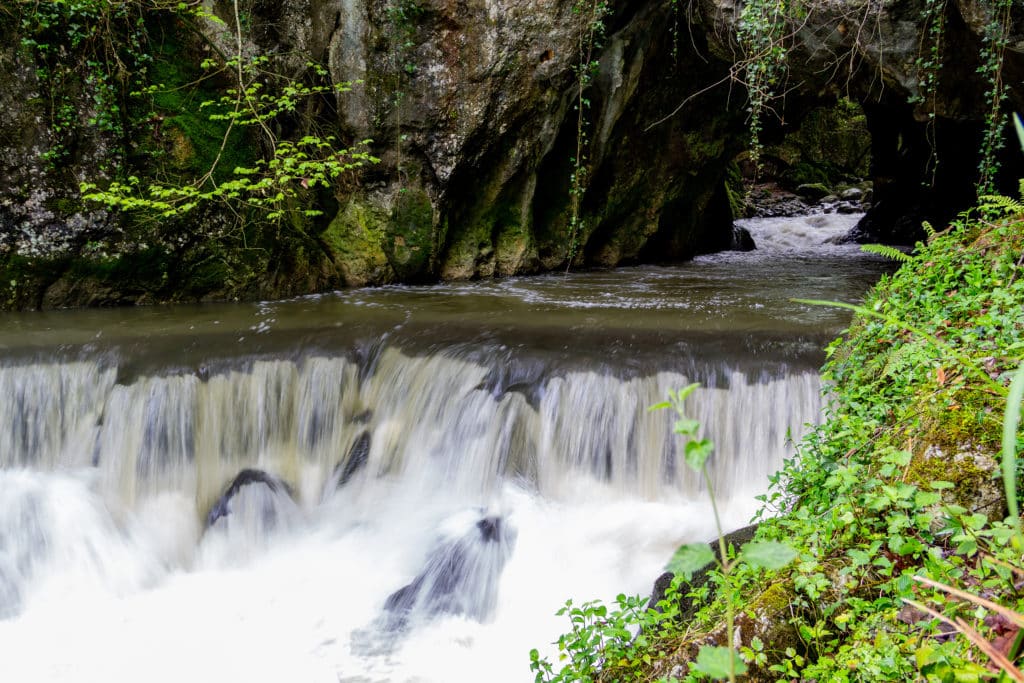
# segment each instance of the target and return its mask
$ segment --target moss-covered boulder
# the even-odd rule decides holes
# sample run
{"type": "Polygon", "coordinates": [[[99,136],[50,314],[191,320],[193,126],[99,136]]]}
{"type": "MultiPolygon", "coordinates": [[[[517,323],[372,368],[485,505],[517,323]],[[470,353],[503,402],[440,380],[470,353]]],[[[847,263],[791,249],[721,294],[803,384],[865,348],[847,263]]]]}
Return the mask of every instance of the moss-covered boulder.
{"type": "Polygon", "coordinates": [[[319,238],[337,274],[338,282],[346,286],[361,286],[391,281],[394,276],[394,271],[384,246],[388,239],[389,217],[380,209],[364,201],[353,199],[342,207],[324,231],[320,233],[319,238]]]}
{"type": "Polygon", "coordinates": [[[406,189],[399,192],[385,227],[381,244],[392,269],[400,281],[419,281],[429,277],[435,250],[435,217],[433,203],[429,195],[422,189],[406,189]]]}

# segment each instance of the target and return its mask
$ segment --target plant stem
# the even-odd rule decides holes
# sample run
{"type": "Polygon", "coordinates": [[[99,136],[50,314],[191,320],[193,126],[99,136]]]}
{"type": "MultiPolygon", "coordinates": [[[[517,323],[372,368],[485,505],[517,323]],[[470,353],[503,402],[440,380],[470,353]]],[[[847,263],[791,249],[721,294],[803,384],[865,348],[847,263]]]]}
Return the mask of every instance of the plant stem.
{"type": "Polygon", "coordinates": [[[701,469],[712,507],[716,528],[718,534],[719,558],[725,583],[724,588],[726,603],[727,637],[727,646],[730,651],[729,662],[729,683],[734,683],[736,679],[735,660],[734,625],[734,607],[731,592],[731,585],[729,581],[729,574],[731,567],[726,554],[726,544],[724,538],[724,531],[710,475],[705,462],[701,469]]]}

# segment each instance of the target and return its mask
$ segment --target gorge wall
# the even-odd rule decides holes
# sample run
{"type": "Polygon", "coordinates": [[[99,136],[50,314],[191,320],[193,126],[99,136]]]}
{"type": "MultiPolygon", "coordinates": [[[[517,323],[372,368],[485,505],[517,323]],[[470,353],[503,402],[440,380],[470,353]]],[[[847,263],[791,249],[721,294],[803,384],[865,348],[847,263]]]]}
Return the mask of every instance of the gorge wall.
{"type": "MultiPolygon", "coordinates": [[[[41,17],[35,3],[19,2],[0,10],[0,306],[22,308],[250,297],[279,297],[355,285],[489,277],[558,269],[684,259],[732,245],[729,168],[747,146],[747,96],[741,81],[745,56],[737,40],[742,4],[729,0],[614,2],[583,0],[318,0],[215,2],[185,14],[155,0],[108,3],[74,0],[41,17]],[[346,92],[308,99],[299,115],[271,120],[273,136],[292,140],[316,130],[349,144],[372,139],[367,148],[379,161],[340,176],[329,188],[300,188],[291,204],[316,209],[316,215],[296,210],[275,224],[216,205],[163,218],[116,212],[82,200],[78,184],[130,177],[199,177],[213,163],[231,169],[266,154],[266,139],[210,121],[198,104],[230,89],[230,80],[201,70],[203,60],[226,62],[240,49],[247,60],[258,55],[278,74],[303,74],[307,63],[323,64],[330,82],[353,82],[346,92]],[[70,28],[104,20],[107,32],[70,28]]],[[[941,221],[972,202],[989,85],[977,73],[997,9],[1006,7],[1004,64],[1005,108],[1024,110],[1024,8],[996,0],[812,2],[779,33],[788,66],[763,137],[779,141],[813,108],[845,96],[863,105],[872,139],[873,204],[859,237],[897,242],[913,241],[923,217],[941,221]],[[923,67],[933,26],[933,8],[941,7],[942,44],[936,67],[923,67]]],[[[1007,179],[1021,175],[1009,147],[1003,150],[1007,179]]]]}

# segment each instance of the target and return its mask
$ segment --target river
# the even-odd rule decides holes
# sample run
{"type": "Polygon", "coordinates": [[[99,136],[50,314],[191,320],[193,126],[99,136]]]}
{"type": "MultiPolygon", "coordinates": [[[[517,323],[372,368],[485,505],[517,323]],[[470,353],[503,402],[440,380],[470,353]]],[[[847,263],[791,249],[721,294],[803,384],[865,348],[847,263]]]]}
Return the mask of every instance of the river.
{"type": "Polygon", "coordinates": [[[465,283],[355,290],[274,302],[6,314],[0,325],[0,680],[43,682],[437,682],[531,680],[527,655],[532,646],[551,656],[567,622],[553,614],[568,599],[612,598],[619,592],[646,594],[677,545],[714,535],[707,493],[679,461],[669,413],[646,411],[672,388],[701,382],[686,408],[714,441],[713,478],[730,528],[747,523],[769,478],[822,408],[818,370],[825,345],[849,320],[845,311],[793,303],[793,297],[854,301],[891,265],[854,247],[825,243],[852,226],[856,215],[745,221],[760,247],[756,252],[717,254],[674,267],[642,267],[465,283]]]}

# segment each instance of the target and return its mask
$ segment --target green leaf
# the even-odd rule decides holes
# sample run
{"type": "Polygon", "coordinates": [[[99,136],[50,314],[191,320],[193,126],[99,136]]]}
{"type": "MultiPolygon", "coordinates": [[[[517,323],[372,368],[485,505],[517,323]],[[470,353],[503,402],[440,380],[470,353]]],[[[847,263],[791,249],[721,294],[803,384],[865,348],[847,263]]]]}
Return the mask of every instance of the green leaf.
{"type": "MultiPolygon", "coordinates": [[[[1002,444],[1002,469],[1004,486],[1011,522],[1020,532],[1018,504],[1016,486],[1016,435],[1020,418],[1021,404],[1024,399],[1024,363],[1022,363],[1015,374],[1010,387],[1003,423],[1002,444]]],[[[1019,116],[1015,115],[1015,122],[1018,127],[1018,133],[1021,133],[1021,122],[1019,116]]],[[[1024,144],[1024,136],[1021,143],[1024,144]]]]}
{"type": "Polygon", "coordinates": [[[706,439],[687,441],[684,452],[684,458],[687,465],[693,470],[698,472],[702,470],[707,459],[710,455],[713,449],[713,443],[706,439]]]}
{"type": "Polygon", "coordinates": [[[694,669],[712,678],[720,680],[729,678],[733,675],[741,675],[746,673],[746,666],[735,651],[725,647],[702,646],[699,651],[694,669]]]}
{"type": "Polygon", "coordinates": [[[1021,145],[1022,151],[1024,151],[1024,123],[1021,118],[1020,114],[1014,112],[1013,118],[1016,131],[1021,145]]]}
{"type": "Polygon", "coordinates": [[[746,543],[742,548],[740,555],[741,559],[752,566],[772,570],[782,569],[797,557],[797,552],[787,544],[774,541],[755,542],[746,543]]]}
{"type": "Polygon", "coordinates": [[[681,435],[690,436],[694,435],[700,426],[700,422],[699,421],[687,418],[681,418],[674,423],[674,433],[681,435]]]}
{"type": "Polygon", "coordinates": [[[692,383],[682,389],[678,390],[675,397],[677,402],[681,403],[691,394],[698,388],[700,387],[700,383],[692,383]]]}
{"type": "Polygon", "coordinates": [[[677,550],[669,565],[669,570],[685,576],[689,580],[693,573],[703,568],[715,560],[715,555],[707,543],[697,543],[682,546],[677,550]]]}

